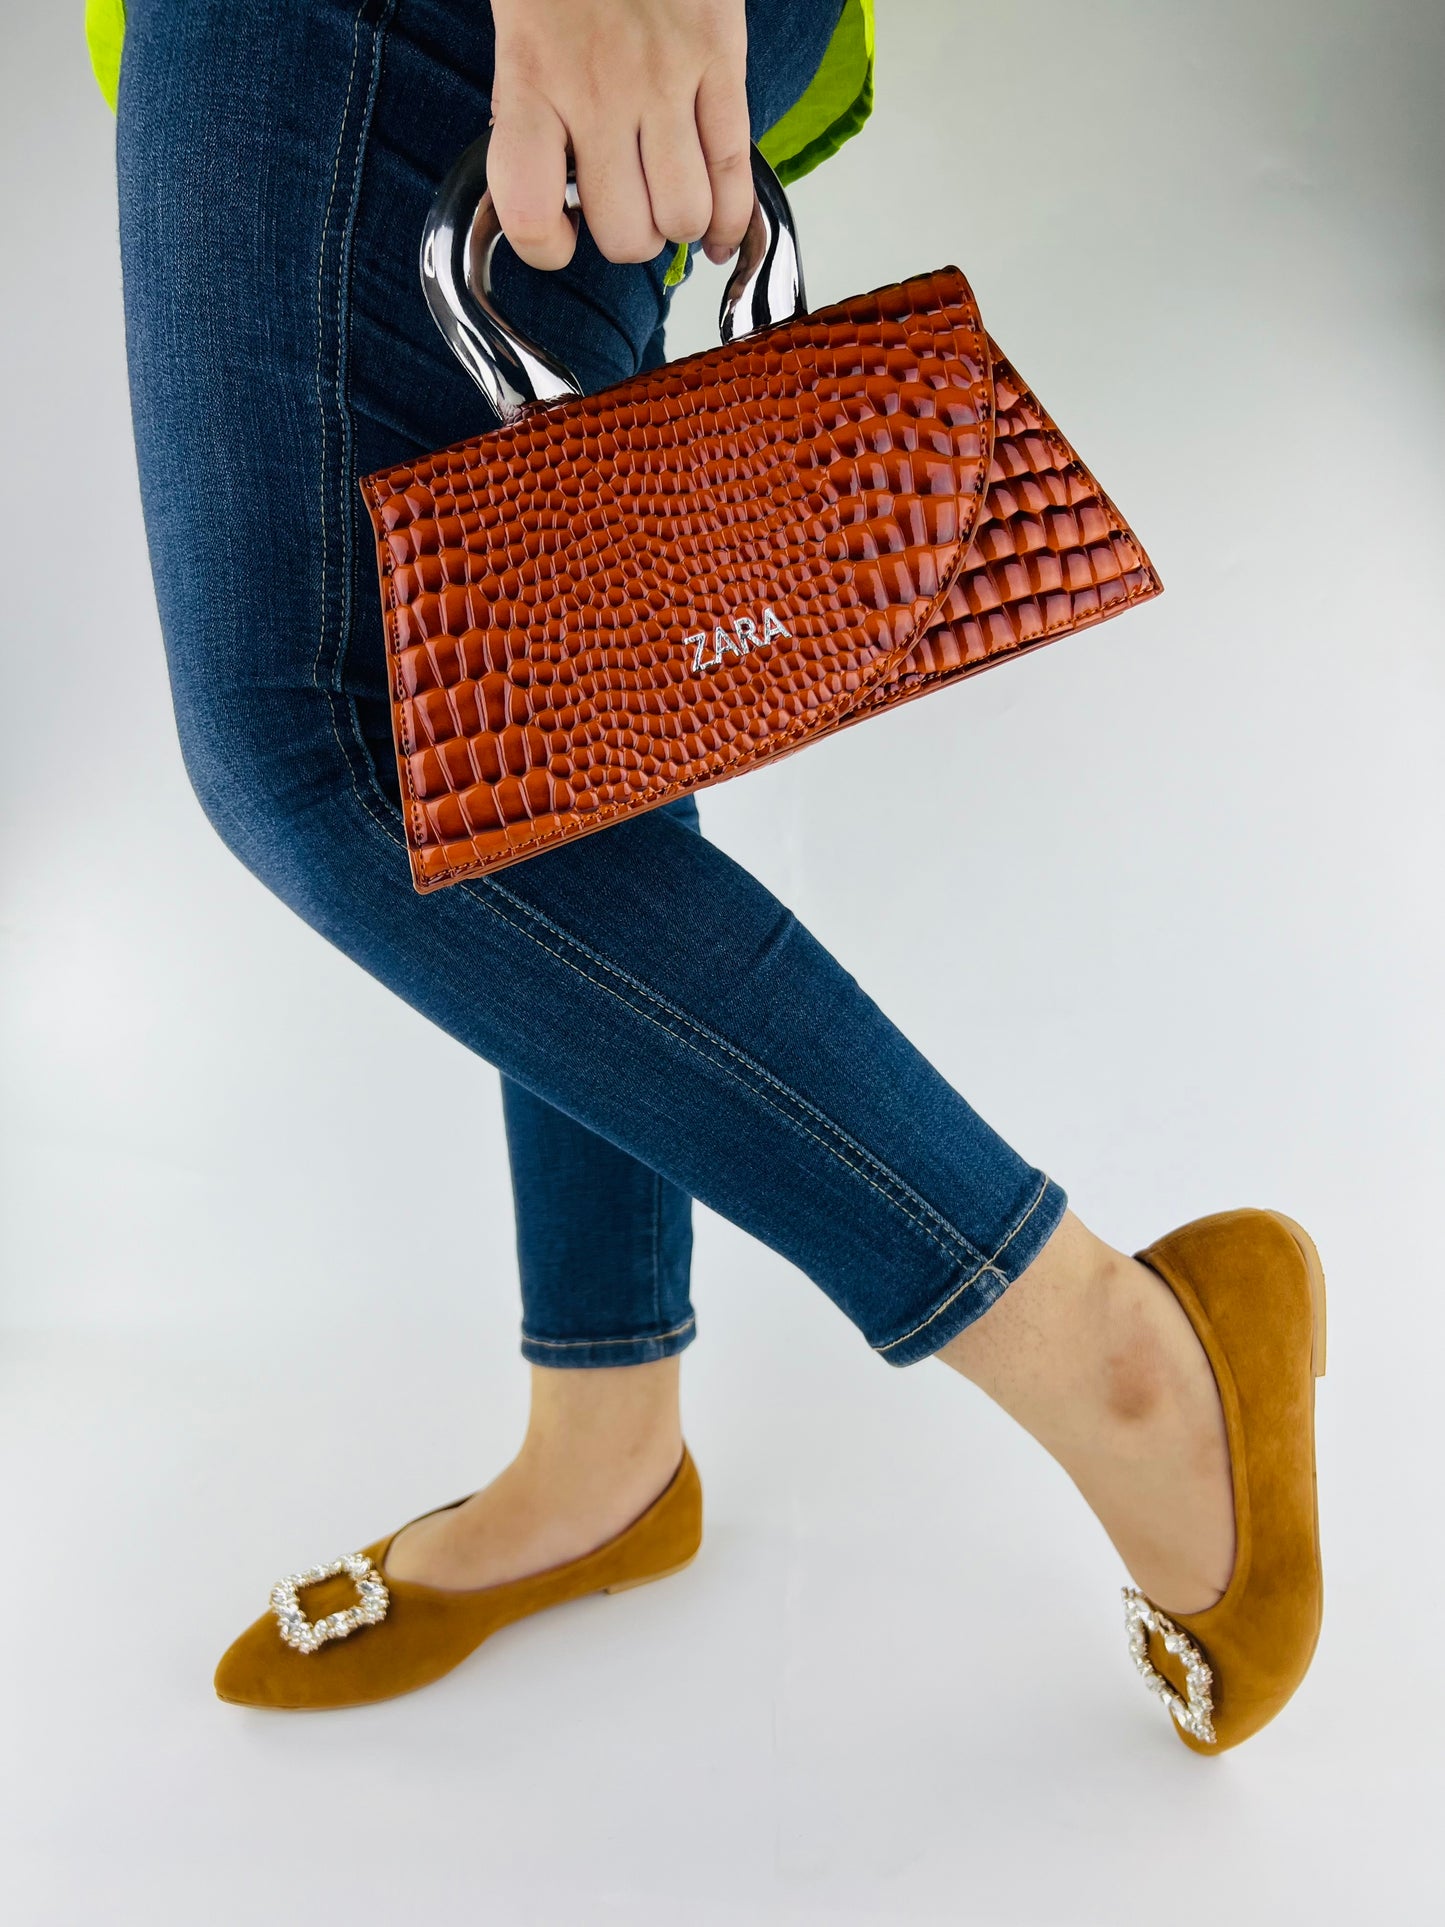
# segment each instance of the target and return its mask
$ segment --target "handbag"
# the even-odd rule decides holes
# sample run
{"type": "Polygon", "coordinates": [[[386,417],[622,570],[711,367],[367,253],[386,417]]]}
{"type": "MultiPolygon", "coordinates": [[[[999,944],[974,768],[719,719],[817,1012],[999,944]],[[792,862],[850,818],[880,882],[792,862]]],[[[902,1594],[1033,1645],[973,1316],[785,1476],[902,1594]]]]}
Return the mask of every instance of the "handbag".
{"type": "Polygon", "coordinates": [[[501,420],[499,428],[361,481],[376,538],[393,726],[413,883],[422,893],[488,873],[793,752],[826,735],[1116,614],[1162,589],[1133,532],[983,328],[968,282],[951,266],[808,313],[792,215],[777,179],[754,148],[755,211],[723,298],[719,346],[584,397],[562,362],[512,329],[494,302],[491,263],[501,232],[486,189],[486,136],[466,151],[441,187],[422,238],[422,280],[433,316],[501,420]]]}

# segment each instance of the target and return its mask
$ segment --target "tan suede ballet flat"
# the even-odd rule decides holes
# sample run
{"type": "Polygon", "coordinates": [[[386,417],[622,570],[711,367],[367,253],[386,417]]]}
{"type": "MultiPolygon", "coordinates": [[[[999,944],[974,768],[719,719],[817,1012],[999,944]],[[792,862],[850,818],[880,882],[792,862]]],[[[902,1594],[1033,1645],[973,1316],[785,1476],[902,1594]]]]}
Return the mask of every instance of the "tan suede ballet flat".
{"type": "Polygon", "coordinates": [[[687,1450],[668,1488],[628,1528],[604,1545],[573,1561],[512,1582],[472,1591],[438,1589],[384,1575],[384,1562],[395,1533],[351,1555],[288,1577],[272,1588],[270,1609],[231,1645],[214,1675],[216,1692],[226,1702],[293,1710],[356,1706],[395,1697],[431,1683],[453,1669],[496,1630],[554,1605],[598,1592],[616,1592],[668,1576],[692,1562],[702,1542],[702,1490],[695,1465],[687,1450]]]}
{"type": "Polygon", "coordinates": [[[1191,1222],[1135,1255],[1168,1283],[1197,1333],[1215,1374],[1226,1421],[1235,1503],[1236,1555],[1229,1586],[1213,1607],[1199,1613],[1166,1616],[1133,1587],[1124,1589],[1126,1623],[1132,1656],[1147,1684],[1168,1706],[1182,1742],[1196,1752],[1217,1754],[1252,1736],[1281,1710],[1305,1676],[1318,1641],[1323,1593],[1316,1496],[1314,1425],[1315,1382],[1325,1371],[1325,1283],[1318,1252],[1304,1229],[1279,1212],[1244,1208],[1191,1222]]]}

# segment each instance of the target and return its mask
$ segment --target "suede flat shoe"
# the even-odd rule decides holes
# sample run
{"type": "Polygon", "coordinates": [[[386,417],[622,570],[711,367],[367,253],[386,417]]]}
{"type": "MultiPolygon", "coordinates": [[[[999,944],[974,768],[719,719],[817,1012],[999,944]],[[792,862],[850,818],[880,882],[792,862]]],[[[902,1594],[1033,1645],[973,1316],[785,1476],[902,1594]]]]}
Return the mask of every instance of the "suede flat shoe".
{"type": "Polygon", "coordinates": [[[1170,1709],[1181,1741],[1197,1753],[1220,1753],[1253,1735],[1281,1710],[1306,1675],[1319,1637],[1323,1592],[1316,1494],[1314,1423],[1315,1382],[1325,1370],[1325,1283],[1318,1252],[1304,1229],[1279,1212],[1243,1208],[1194,1221],[1135,1255],[1168,1283],[1201,1340],[1215,1376],[1226,1421],[1236,1520],[1236,1560],[1227,1590],[1209,1610],[1167,1617],[1133,1587],[1124,1592],[1131,1655],[1145,1681],[1170,1709]]]}
{"type": "Polygon", "coordinates": [[[438,1589],[385,1575],[384,1563],[395,1533],[355,1553],[280,1581],[272,1592],[270,1609],[232,1644],[214,1674],[217,1695],[230,1703],[295,1710],[350,1707],[392,1698],[429,1684],[449,1672],[499,1628],[559,1603],[599,1592],[616,1592],[668,1576],[690,1563],[701,1545],[703,1496],[695,1464],[685,1448],[678,1470],[661,1495],[623,1532],[588,1554],[559,1566],[507,1583],[470,1591],[438,1589]]]}

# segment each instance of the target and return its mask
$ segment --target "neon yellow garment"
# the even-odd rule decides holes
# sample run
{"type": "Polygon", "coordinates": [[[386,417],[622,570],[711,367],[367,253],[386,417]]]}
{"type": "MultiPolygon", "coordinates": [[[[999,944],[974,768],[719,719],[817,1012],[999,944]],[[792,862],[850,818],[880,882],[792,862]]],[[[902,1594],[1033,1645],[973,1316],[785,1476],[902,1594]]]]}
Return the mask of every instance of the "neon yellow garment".
{"type": "Polygon", "coordinates": [[[125,21],[124,0],[86,0],[85,29],[92,67],[105,99],[114,111],[116,104],[125,21]]]}
{"type": "MultiPolygon", "coordinates": [[[[838,26],[808,91],[761,142],[762,151],[785,184],[810,171],[859,131],[872,109],[873,91],[874,25],[872,0],[846,0],[838,26]]],[[[116,102],[125,24],[125,0],[86,0],[85,29],[91,60],[101,91],[113,110],[116,102]]]]}
{"type": "Polygon", "coordinates": [[[760,143],[760,149],[785,185],[812,170],[859,132],[871,113],[873,102],[874,33],[873,0],[847,0],[824,58],[806,93],[760,143]]]}
{"type": "MultiPolygon", "coordinates": [[[[838,25],[808,91],[761,141],[760,148],[784,184],[796,180],[832,155],[864,125],[872,109],[874,45],[873,0],[846,0],[838,25]]],[[[93,69],[107,103],[115,110],[125,27],[125,0],[86,0],[86,35],[93,69]]],[[[665,284],[676,286],[687,272],[687,245],[680,245],[669,267],[665,284]]]]}

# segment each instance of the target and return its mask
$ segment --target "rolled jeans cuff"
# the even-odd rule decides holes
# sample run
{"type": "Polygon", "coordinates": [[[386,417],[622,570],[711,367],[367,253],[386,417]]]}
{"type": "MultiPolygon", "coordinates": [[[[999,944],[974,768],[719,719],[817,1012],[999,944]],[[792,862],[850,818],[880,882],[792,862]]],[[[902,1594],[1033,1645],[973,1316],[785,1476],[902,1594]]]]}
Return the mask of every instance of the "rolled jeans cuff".
{"type": "Polygon", "coordinates": [[[889,1364],[902,1367],[932,1356],[990,1308],[1035,1259],[1057,1227],[1067,1207],[1067,1195],[1055,1181],[1040,1172],[1040,1183],[1020,1216],[990,1256],[955,1269],[933,1306],[897,1337],[873,1347],[889,1364]]]}
{"type": "Polygon", "coordinates": [[[529,1362],[554,1368],[579,1369],[643,1364],[674,1356],[691,1344],[696,1335],[696,1317],[690,1314],[679,1324],[663,1332],[599,1339],[545,1339],[523,1331],[521,1341],[522,1356],[529,1362]]]}

